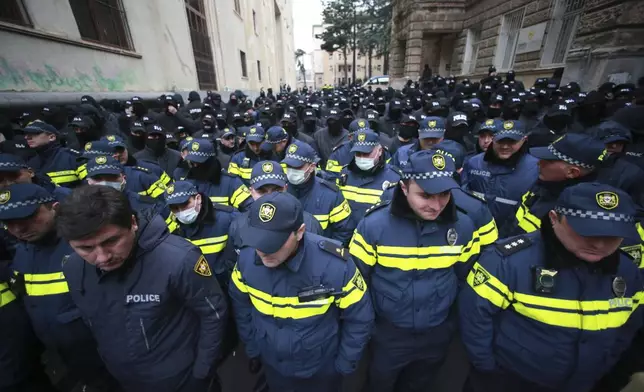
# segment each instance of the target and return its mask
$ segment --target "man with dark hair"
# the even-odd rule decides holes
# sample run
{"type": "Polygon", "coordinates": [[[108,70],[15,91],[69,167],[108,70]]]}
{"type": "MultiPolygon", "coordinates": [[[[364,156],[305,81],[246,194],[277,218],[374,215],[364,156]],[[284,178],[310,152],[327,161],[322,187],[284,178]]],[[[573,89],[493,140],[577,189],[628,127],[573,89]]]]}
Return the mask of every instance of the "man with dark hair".
{"type": "Polygon", "coordinates": [[[190,392],[209,391],[214,378],[227,318],[227,305],[220,287],[207,260],[199,249],[185,240],[169,234],[161,216],[134,212],[125,195],[115,189],[102,186],[84,186],[72,193],[59,207],[57,227],[61,236],[68,241],[76,254],[71,255],[62,267],[73,299],[97,340],[99,351],[110,371],[119,381],[126,391],[190,392]]]}

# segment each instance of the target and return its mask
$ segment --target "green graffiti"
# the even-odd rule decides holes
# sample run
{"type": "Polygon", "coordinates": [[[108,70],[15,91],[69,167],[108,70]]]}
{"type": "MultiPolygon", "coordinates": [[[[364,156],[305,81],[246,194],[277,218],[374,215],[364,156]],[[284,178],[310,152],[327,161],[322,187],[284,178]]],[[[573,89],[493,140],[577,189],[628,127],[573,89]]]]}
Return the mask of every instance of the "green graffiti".
{"type": "Polygon", "coordinates": [[[60,72],[53,66],[45,63],[38,69],[29,68],[23,69],[14,66],[4,58],[0,56],[0,91],[75,91],[79,92],[86,91],[125,91],[137,81],[133,72],[128,70],[119,72],[114,76],[106,76],[100,66],[93,66],[90,73],[86,73],[70,68],[67,73],[60,72]]]}

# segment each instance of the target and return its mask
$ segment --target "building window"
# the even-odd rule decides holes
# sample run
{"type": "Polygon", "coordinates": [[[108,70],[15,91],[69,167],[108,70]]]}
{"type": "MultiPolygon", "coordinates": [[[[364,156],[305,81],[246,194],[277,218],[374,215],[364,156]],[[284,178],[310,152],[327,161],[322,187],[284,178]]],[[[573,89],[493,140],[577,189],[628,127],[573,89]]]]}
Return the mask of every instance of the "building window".
{"type": "Polygon", "coordinates": [[[31,24],[29,20],[28,15],[24,7],[22,0],[5,0],[0,8],[0,21],[3,21],[15,24],[26,26],[30,26],[31,24]]]}
{"type": "Polygon", "coordinates": [[[241,11],[240,0],[234,0],[234,8],[235,12],[236,12],[241,15],[241,11]]]}
{"type": "Polygon", "coordinates": [[[329,55],[329,60],[332,60],[333,59],[333,55],[331,52],[329,55]]]}
{"type": "Polygon", "coordinates": [[[463,60],[462,74],[465,75],[471,74],[475,72],[476,64],[478,57],[480,43],[481,31],[481,27],[477,26],[467,30],[466,44],[465,49],[463,60]]]}
{"type": "Polygon", "coordinates": [[[382,66],[380,64],[376,66],[376,69],[379,71],[381,71],[382,66]]]}
{"type": "Polygon", "coordinates": [[[329,67],[329,71],[331,71],[332,73],[333,69],[333,65],[332,65],[330,66],[329,67]]]}
{"type": "Polygon", "coordinates": [[[342,54],[340,53],[339,52],[337,58],[338,56],[338,60],[342,60],[342,54]]]}
{"type": "Polygon", "coordinates": [[[242,73],[242,77],[248,77],[247,68],[246,57],[246,53],[242,51],[240,51],[240,57],[242,73]]]}
{"type": "Polygon", "coordinates": [[[552,17],[548,24],[546,41],[541,61],[541,66],[550,66],[563,65],[574,36],[577,26],[586,3],[586,0],[555,0],[552,12],[552,17]]]}
{"type": "Polygon", "coordinates": [[[252,12],[253,25],[255,34],[258,34],[257,26],[256,21],[256,13],[254,9],[252,12]]]}
{"type": "Polygon", "coordinates": [[[132,46],[125,12],[122,5],[121,0],[69,0],[80,34],[83,39],[121,48],[129,50],[133,49],[132,46]]]}
{"type": "Polygon", "coordinates": [[[185,0],[186,11],[189,27],[199,86],[201,90],[217,90],[215,70],[210,38],[209,36],[203,0],[185,0]]]}
{"type": "Polygon", "coordinates": [[[494,63],[499,72],[509,71],[512,67],[514,62],[515,54],[519,33],[522,26],[525,11],[525,7],[524,7],[503,15],[500,33],[498,40],[494,63]]]}
{"type": "Polygon", "coordinates": [[[257,60],[257,64],[258,80],[260,81],[262,80],[261,65],[261,64],[260,60],[257,60]]]}

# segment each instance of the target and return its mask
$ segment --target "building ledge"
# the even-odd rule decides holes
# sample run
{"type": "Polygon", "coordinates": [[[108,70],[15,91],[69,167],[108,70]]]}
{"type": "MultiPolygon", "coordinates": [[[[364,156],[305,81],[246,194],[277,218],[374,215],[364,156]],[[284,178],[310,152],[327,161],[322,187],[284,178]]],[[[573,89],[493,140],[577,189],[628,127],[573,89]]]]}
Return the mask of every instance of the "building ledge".
{"type": "Polygon", "coordinates": [[[134,58],[141,59],[141,55],[135,52],[97,43],[87,41],[72,39],[32,28],[17,25],[0,21],[0,31],[6,31],[19,34],[41,39],[65,44],[73,46],[101,51],[134,58]]]}

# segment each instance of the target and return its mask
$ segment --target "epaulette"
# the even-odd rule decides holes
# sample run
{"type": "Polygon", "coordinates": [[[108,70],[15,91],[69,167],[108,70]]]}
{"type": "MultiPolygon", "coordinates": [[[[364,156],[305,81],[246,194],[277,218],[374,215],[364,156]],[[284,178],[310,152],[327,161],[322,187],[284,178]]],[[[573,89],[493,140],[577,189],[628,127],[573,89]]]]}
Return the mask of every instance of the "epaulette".
{"type": "Polygon", "coordinates": [[[635,245],[625,246],[620,248],[621,253],[630,260],[637,266],[639,267],[641,263],[642,257],[642,252],[640,243],[635,245]]]}
{"type": "Polygon", "coordinates": [[[348,143],[350,143],[349,141],[345,141],[341,143],[340,144],[335,146],[334,148],[333,146],[332,152],[334,152],[341,147],[348,143]]]}
{"type": "Polygon", "coordinates": [[[529,247],[532,245],[532,241],[526,236],[521,235],[506,239],[502,240],[495,243],[496,248],[502,255],[507,256],[511,255],[521,250],[529,247]]]}
{"type": "Polygon", "coordinates": [[[381,186],[383,191],[387,191],[389,189],[393,188],[397,186],[398,182],[383,181],[382,186],[381,186]]]}
{"type": "Polygon", "coordinates": [[[213,208],[216,210],[218,210],[226,212],[231,212],[235,211],[235,208],[231,206],[227,205],[223,205],[218,203],[212,203],[213,208]]]}
{"type": "Polygon", "coordinates": [[[318,242],[319,247],[323,250],[336,256],[344,260],[348,260],[349,254],[348,250],[337,244],[331,241],[323,240],[318,242]]]}
{"type": "Polygon", "coordinates": [[[138,166],[133,166],[135,167],[131,167],[135,170],[143,171],[144,172],[149,173],[150,171],[150,170],[144,167],[138,166]]]}
{"type": "Polygon", "coordinates": [[[483,199],[482,198],[475,195],[468,191],[464,190],[462,190],[463,193],[471,197],[476,200],[485,204],[487,204],[487,201],[483,199]]]}
{"type": "Polygon", "coordinates": [[[338,185],[341,186],[345,186],[347,183],[348,178],[348,174],[343,172],[338,180],[338,185]]]}
{"type": "Polygon", "coordinates": [[[74,155],[78,156],[82,156],[82,153],[79,151],[74,149],[68,148],[69,153],[70,152],[74,155]]]}
{"type": "Polygon", "coordinates": [[[371,213],[390,204],[391,201],[389,200],[385,200],[387,201],[380,201],[373,205],[368,209],[366,211],[364,216],[366,216],[371,213]]]}
{"type": "Polygon", "coordinates": [[[335,192],[339,192],[339,187],[335,184],[330,181],[326,180],[322,178],[318,177],[320,179],[320,183],[326,186],[335,192]]]}
{"type": "Polygon", "coordinates": [[[390,165],[389,163],[388,167],[402,178],[402,173],[401,169],[396,166],[390,165]]]}

